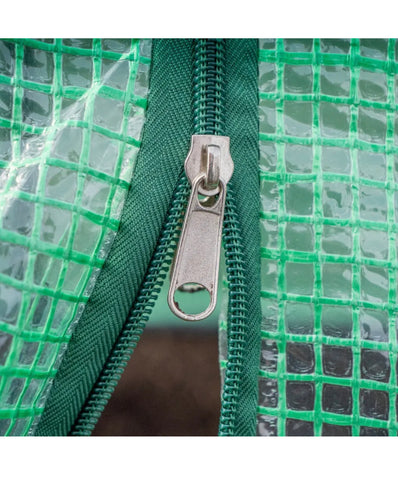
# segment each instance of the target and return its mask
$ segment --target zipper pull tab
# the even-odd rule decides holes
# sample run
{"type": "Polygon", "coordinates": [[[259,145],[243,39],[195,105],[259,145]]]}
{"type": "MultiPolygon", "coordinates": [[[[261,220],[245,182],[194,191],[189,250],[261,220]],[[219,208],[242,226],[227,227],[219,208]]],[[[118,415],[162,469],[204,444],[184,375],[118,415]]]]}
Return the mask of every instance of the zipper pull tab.
{"type": "Polygon", "coordinates": [[[185,162],[185,171],[192,187],[191,193],[174,262],[168,296],[168,304],[173,313],[184,320],[193,321],[201,320],[209,316],[216,306],[217,296],[218,277],[222,231],[226,193],[226,186],[232,175],[234,167],[229,149],[230,141],[229,137],[209,135],[193,135],[191,143],[191,148],[185,162]],[[198,314],[188,314],[180,310],[178,303],[174,299],[175,292],[188,284],[198,286],[207,290],[210,296],[210,303],[206,310],[198,314]]]}

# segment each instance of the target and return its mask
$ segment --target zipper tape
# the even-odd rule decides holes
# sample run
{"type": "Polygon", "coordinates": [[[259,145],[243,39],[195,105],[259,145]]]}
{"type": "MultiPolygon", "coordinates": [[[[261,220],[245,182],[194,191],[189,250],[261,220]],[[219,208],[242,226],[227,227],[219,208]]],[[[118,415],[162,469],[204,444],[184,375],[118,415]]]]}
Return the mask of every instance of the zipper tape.
{"type": "Polygon", "coordinates": [[[226,254],[227,272],[230,289],[228,321],[228,353],[222,400],[222,406],[219,431],[220,435],[251,436],[256,435],[256,418],[258,395],[258,375],[260,364],[261,338],[260,277],[260,229],[259,215],[260,201],[258,131],[258,41],[254,39],[231,39],[226,42],[226,93],[225,124],[226,134],[231,138],[230,151],[236,167],[228,189],[224,225],[224,242],[226,254]]]}
{"type": "Polygon", "coordinates": [[[192,40],[168,40],[153,40],[152,60],[148,106],[141,147],[131,185],[124,207],[119,231],[84,312],[76,327],[55,378],[43,413],[35,432],[36,436],[65,435],[70,433],[115,344],[137,295],[156,246],[173,192],[176,186],[190,143],[192,119],[191,104],[191,62],[192,40]]]}
{"type": "Polygon", "coordinates": [[[224,129],[231,138],[231,154],[240,163],[227,196],[224,232],[228,280],[230,289],[228,324],[228,357],[225,377],[220,424],[220,435],[255,435],[260,347],[260,247],[258,214],[259,208],[257,89],[257,40],[196,40],[159,40],[154,42],[152,71],[146,125],[136,171],[123,213],[120,230],[82,318],[76,329],[58,373],[36,435],[89,435],[110,396],[141,333],[156,295],[162,272],[161,264],[171,239],[175,240],[176,222],[181,215],[188,190],[187,178],[179,173],[190,141],[191,111],[190,52],[194,51],[194,74],[193,125],[195,134],[223,135],[224,129]],[[178,178],[178,183],[163,229],[161,224],[178,178]],[[155,213],[148,221],[148,211],[155,213]],[[233,193],[235,183],[237,195],[233,193]]]}

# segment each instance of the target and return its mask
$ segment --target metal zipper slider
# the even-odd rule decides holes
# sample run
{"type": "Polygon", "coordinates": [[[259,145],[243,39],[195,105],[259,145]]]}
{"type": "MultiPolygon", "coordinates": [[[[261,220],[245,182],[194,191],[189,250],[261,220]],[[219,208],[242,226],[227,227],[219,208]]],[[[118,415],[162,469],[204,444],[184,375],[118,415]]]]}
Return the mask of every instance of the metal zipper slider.
{"type": "Polygon", "coordinates": [[[184,320],[193,321],[201,320],[209,316],[216,307],[219,264],[221,248],[222,229],[226,194],[226,186],[232,175],[234,167],[229,149],[230,141],[229,137],[210,135],[193,135],[191,142],[191,147],[185,162],[185,171],[192,187],[191,193],[173,266],[168,297],[168,304],[173,313],[184,320]],[[189,285],[195,285],[206,289],[210,296],[210,303],[206,310],[198,314],[188,314],[182,311],[174,297],[176,291],[189,285]]]}

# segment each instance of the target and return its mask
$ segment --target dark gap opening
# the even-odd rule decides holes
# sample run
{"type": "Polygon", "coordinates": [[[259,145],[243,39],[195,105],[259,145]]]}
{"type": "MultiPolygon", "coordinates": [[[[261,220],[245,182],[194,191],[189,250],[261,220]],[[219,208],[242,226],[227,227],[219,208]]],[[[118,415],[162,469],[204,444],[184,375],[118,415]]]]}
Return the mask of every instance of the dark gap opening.
{"type": "Polygon", "coordinates": [[[220,409],[220,385],[217,330],[213,329],[174,329],[146,329],[118,385],[100,419],[94,431],[93,436],[210,436],[217,435],[220,409]]]}

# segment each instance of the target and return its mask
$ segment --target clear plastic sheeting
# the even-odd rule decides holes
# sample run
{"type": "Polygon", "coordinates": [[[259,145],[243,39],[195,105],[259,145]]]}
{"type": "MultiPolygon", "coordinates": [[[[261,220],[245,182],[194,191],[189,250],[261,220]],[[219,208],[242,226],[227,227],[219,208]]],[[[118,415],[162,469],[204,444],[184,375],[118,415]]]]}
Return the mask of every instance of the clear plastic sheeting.
{"type": "Polygon", "coordinates": [[[258,433],[266,436],[351,435],[356,436],[397,435],[397,317],[398,121],[397,111],[398,45],[395,40],[332,40],[260,40],[259,65],[259,129],[261,200],[262,338],[259,380],[258,433]]]}
{"type": "Polygon", "coordinates": [[[148,87],[151,45],[150,41],[106,39],[59,39],[55,40],[0,40],[0,248],[0,435],[22,435],[32,432],[43,409],[48,391],[74,327],[82,313],[117,231],[124,200],[134,171],[145,115],[148,87]]]}

